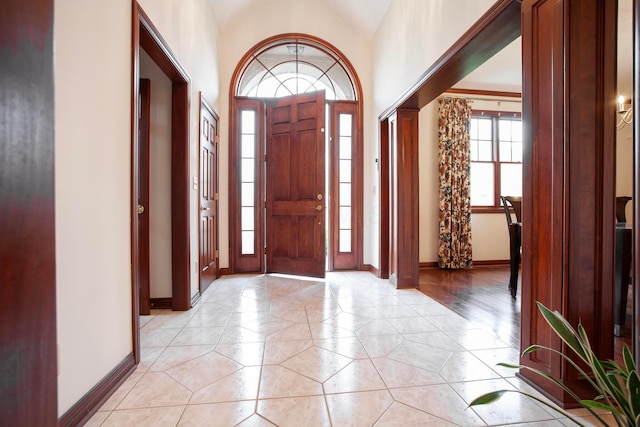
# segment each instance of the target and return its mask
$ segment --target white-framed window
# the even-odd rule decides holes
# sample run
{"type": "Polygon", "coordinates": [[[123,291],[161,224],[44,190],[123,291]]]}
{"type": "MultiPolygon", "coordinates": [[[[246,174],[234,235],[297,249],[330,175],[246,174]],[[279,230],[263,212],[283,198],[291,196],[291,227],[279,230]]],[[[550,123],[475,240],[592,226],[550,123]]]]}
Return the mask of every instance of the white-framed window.
{"type": "Polygon", "coordinates": [[[501,206],[500,196],[522,196],[522,156],[523,152],[522,129],[521,113],[474,111],[472,115],[470,126],[471,176],[471,207],[486,208],[497,208],[501,206]]]}

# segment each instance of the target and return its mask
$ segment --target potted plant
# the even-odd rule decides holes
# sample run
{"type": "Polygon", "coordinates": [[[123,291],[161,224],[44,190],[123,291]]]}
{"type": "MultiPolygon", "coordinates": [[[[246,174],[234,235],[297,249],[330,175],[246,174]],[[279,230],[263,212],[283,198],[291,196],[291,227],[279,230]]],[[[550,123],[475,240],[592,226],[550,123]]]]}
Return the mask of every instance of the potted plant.
{"type": "MultiPolygon", "coordinates": [[[[538,301],[537,305],[543,316],[552,329],[573,352],[582,361],[589,367],[586,371],[575,361],[569,356],[549,347],[537,345],[532,345],[523,352],[523,356],[535,351],[545,350],[558,354],[576,369],[591,385],[599,395],[592,400],[582,399],[560,381],[551,375],[540,370],[525,366],[499,363],[498,366],[516,369],[526,369],[555,383],[585,408],[604,425],[609,425],[596,411],[610,411],[618,426],[640,426],[640,380],[632,354],[625,343],[623,350],[623,364],[621,365],[611,360],[602,361],[597,358],[592,350],[584,328],[579,324],[576,331],[559,312],[550,310],[538,301]]],[[[517,390],[498,390],[479,396],[471,402],[469,406],[474,406],[494,402],[507,392],[515,392],[529,397],[562,414],[580,426],[584,425],[569,413],[529,393],[517,390]]]]}

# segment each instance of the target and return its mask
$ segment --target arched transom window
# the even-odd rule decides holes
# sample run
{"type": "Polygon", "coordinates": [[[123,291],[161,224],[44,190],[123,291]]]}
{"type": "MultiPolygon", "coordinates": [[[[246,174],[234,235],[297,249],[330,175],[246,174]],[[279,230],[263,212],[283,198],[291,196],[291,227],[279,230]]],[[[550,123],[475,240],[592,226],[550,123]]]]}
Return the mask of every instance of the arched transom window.
{"type": "Polygon", "coordinates": [[[333,52],[326,47],[312,41],[293,38],[278,40],[253,53],[242,72],[237,87],[236,96],[243,96],[257,98],[274,98],[307,93],[321,90],[325,90],[325,99],[330,100],[346,100],[357,101],[357,95],[353,81],[344,62],[333,52]]]}

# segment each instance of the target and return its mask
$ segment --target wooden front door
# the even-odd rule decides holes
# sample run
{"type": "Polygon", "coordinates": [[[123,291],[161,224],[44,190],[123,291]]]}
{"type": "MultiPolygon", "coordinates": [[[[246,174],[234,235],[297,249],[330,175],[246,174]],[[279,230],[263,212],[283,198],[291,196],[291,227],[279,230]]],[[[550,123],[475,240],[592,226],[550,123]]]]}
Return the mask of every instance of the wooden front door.
{"type": "Polygon", "coordinates": [[[266,249],[267,272],[274,272],[321,277],[325,275],[325,139],[324,131],[325,115],[324,91],[276,99],[267,106],[266,179],[266,249]]]}
{"type": "Polygon", "coordinates": [[[200,212],[200,247],[199,251],[200,273],[200,293],[204,292],[207,288],[219,275],[218,226],[218,118],[205,100],[201,96],[200,119],[200,212]]]}

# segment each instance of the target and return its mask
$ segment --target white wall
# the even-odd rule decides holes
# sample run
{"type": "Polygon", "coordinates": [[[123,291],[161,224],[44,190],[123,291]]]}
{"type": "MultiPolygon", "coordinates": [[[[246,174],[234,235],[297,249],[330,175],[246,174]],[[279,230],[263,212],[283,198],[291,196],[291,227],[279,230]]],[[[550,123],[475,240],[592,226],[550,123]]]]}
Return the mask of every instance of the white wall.
{"type": "MultiPolygon", "coordinates": [[[[318,37],[332,44],[347,57],[355,69],[363,88],[365,118],[369,118],[372,104],[370,43],[347,21],[322,2],[311,0],[275,0],[267,2],[256,2],[251,9],[247,9],[233,22],[227,25],[223,33],[223,43],[221,55],[224,59],[221,75],[222,96],[220,114],[222,124],[228,124],[228,92],[233,72],[244,54],[261,41],[272,36],[285,33],[303,33],[318,37]]],[[[220,133],[220,206],[228,206],[229,186],[229,129],[223,129],[220,133]]],[[[223,268],[229,266],[228,235],[229,215],[235,214],[222,207],[220,214],[220,263],[223,268]]],[[[377,141],[370,132],[370,127],[364,127],[364,165],[366,177],[370,175],[370,171],[374,166],[374,151],[377,141]]],[[[365,182],[365,198],[369,197],[371,189],[370,183],[365,182]]],[[[365,236],[370,233],[365,223],[365,236]]],[[[365,219],[368,214],[365,208],[365,219]]]]}
{"type": "MultiPolygon", "coordinates": [[[[59,415],[63,414],[101,380],[132,351],[130,222],[131,118],[131,51],[132,3],[128,0],[57,0],[55,6],[55,103],[56,149],[55,157],[57,306],[57,330],[59,350],[58,403],[59,415]]],[[[218,106],[220,94],[218,72],[218,36],[217,25],[207,0],[180,2],[172,0],[146,0],[141,3],[192,79],[190,121],[191,175],[197,176],[198,94],[201,90],[214,107],[218,106]]],[[[197,232],[196,191],[192,190],[192,260],[197,260],[197,232]]],[[[198,288],[197,272],[194,267],[192,276],[193,292],[198,288]]]]}
{"type": "Polygon", "coordinates": [[[149,218],[149,230],[150,298],[172,298],[172,288],[171,205],[171,138],[172,116],[172,84],[168,77],[164,74],[143,49],[140,49],[140,78],[150,78],[150,107],[149,200],[149,206],[146,207],[149,218]]]}
{"type": "Polygon", "coordinates": [[[55,6],[55,109],[56,151],[55,158],[57,309],[59,415],[63,414],[132,351],[131,304],[130,206],[131,38],[131,2],[127,0],[57,0],[55,6]]]}

